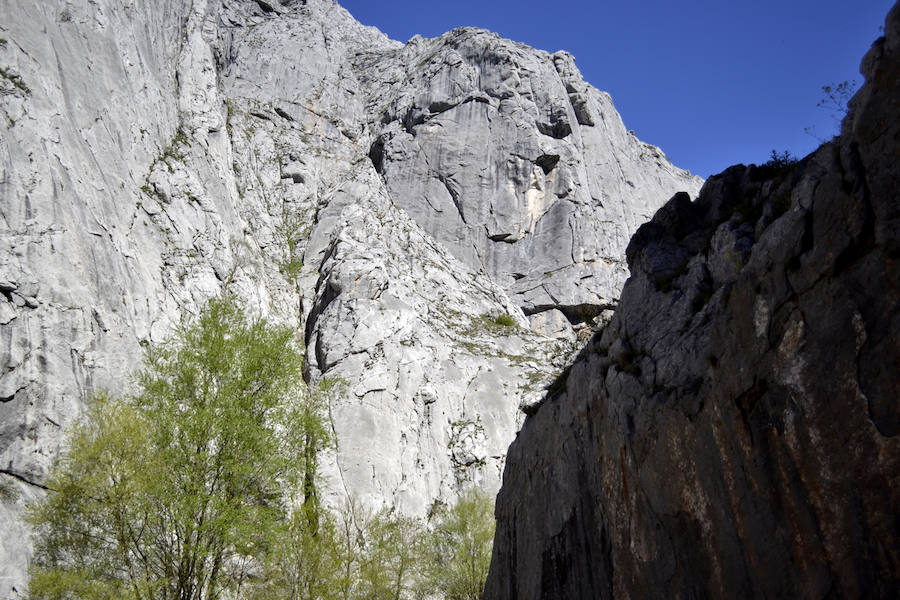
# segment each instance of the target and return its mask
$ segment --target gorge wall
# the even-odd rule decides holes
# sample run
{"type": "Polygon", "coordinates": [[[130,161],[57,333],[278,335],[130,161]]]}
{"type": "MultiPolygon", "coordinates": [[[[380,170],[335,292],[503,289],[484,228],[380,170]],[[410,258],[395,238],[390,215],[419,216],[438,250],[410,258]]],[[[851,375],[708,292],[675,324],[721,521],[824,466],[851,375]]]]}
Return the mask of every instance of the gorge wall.
{"type": "Polygon", "coordinates": [[[900,344],[900,9],[893,7],[884,34],[862,61],[865,84],[852,102],[840,136],[796,164],[733,167],[707,181],[696,202],[678,193],[635,233],[626,251],[631,273],[614,316],[603,332],[596,334],[527,420],[511,448],[496,511],[498,527],[485,598],[500,598],[894,597],[900,586],[900,544],[898,540],[900,449],[900,344]]]}
{"type": "Polygon", "coordinates": [[[176,323],[222,291],[237,295],[251,313],[295,325],[307,344],[307,375],[312,385],[324,377],[341,378],[347,386],[329,402],[339,449],[325,460],[326,499],[337,506],[350,494],[371,506],[389,505],[411,514],[424,514],[435,501],[451,502],[466,485],[498,489],[507,447],[525,416],[575,348],[609,315],[626,277],[625,248],[636,228],[676,191],[696,194],[702,181],[671,165],[660,151],[627,133],[608,95],[583,82],[570,54],[543,52],[470,27],[402,44],[360,24],[331,0],[20,1],[0,0],[0,485],[0,598],[25,584],[29,545],[20,514],[27,500],[40,496],[47,468],[64,448],[64,431],[81,413],[86,399],[97,389],[126,393],[145,346],[163,341],[176,323]]]}

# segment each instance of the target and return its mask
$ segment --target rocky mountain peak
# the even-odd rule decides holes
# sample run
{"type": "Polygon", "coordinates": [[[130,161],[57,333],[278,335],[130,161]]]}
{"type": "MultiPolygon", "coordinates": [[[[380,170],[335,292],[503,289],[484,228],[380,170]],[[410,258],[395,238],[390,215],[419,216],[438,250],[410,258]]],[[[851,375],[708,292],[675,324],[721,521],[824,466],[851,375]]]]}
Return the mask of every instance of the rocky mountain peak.
{"type": "Polygon", "coordinates": [[[542,52],[468,27],[403,45],[358,22],[331,0],[165,0],[141,3],[104,0],[81,5],[57,0],[5,7],[0,52],[0,359],[0,480],[16,492],[0,506],[0,596],[23,584],[29,551],[21,514],[25,502],[40,495],[47,468],[64,449],[64,432],[82,413],[85,401],[98,390],[125,393],[145,347],[164,341],[177,323],[222,291],[236,295],[251,313],[294,326],[306,345],[309,384],[327,377],[345,381],[345,391],[329,405],[338,450],[324,459],[325,501],[337,505],[350,494],[370,507],[391,506],[409,514],[424,514],[435,501],[450,501],[469,485],[497,490],[508,445],[524,417],[582,339],[607,318],[626,277],[625,248],[631,233],[677,190],[694,195],[702,183],[626,131],[608,96],[582,80],[569,54],[542,52]]]}

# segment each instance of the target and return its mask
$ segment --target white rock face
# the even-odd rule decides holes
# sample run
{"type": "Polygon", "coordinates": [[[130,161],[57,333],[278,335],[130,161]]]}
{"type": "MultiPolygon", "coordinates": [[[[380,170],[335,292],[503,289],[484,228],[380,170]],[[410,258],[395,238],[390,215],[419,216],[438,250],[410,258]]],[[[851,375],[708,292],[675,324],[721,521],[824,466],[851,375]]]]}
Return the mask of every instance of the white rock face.
{"type": "Polygon", "coordinates": [[[97,389],[125,392],[145,345],[162,341],[176,322],[225,289],[242,297],[251,312],[296,325],[306,341],[310,381],[326,376],[346,379],[346,391],[330,405],[340,449],[325,462],[329,498],[337,504],[350,493],[372,506],[387,503],[420,515],[436,500],[449,501],[467,484],[497,489],[505,454],[527,408],[563,365],[581,331],[615,301],[625,275],[624,246],[635,227],[679,189],[695,193],[701,183],[626,132],[606,95],[583,82],[568,54],[549,55],[474,29],[457,30],[434,40],[415,38],[404,46],[359,23],[332,1],[117,0],[24,2],[0,0],[0,431],[0,482],[17,490],[18,498],[0,507],[0,598],[23,588],[30,549],[20,517],[24,501],[40,495],[45,472],[64,446],[64,429],[80,416],[86,398],[97,389]]]}
{"type": "Polygon", "coordinates": [[[349,381],[346,393],[332,400],[331,412],[339,443],[336,464],[327,472],[334,484],[328,488],[337,503],[348,490],[373,506],[387,502],[409,513],[424,514],[436,499],[451,500],[462,485],[473,482],[496,490],[501,477],[506,447],[521,421],[520,405],[537,401],[541,385],[560,367],[569,347],[528,330],[527,320],[499,286],[455,259],[404,212],[391,205],[381,181],[368,165],[363,165],[336,192],[328,209],[340,212],[318,271],[320,276],[306,326],[311,369],[349,381]],[[498,315],[512,315],[514,326],[497,322],[498,315]]]}
{"type": "Polygon", "coordinates": [[[425,229],[468,265],[486,273],[503,286],[528,314],[559,311],[575,326],[590,320],[616,301],[628,272],[621,258],[632,233],[677,189],[696,194],[702,180],[672,166],[658,148],[641,142],[625,129],[608,96],[584,82],[570,54],[561,51],[551,55],[478,29],[462,28],[430,41],[416,37],[401,48],[353,57],[369,95],[368,111],[381,122],[371,157],[385,178],[391,197],[425,229]]]}

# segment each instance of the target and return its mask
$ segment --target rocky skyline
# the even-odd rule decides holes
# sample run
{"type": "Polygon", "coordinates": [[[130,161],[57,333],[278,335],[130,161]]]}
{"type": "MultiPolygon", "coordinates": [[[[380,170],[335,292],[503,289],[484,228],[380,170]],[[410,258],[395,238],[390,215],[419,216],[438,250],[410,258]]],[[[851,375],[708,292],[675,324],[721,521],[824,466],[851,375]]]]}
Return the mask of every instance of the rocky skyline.
{"type": "Polygon", "coordinates": [[[893,598],[900,583],[900,547],[897,537],[900,398],[900,300],[897,258],[900,247],[900,128],[900,8],[896,4],[886,19],[885,32],[861,61],[866,83],[850,103],[840,135],[801,161],[775,160],[766,165],[734,166],[707,181],[696,201],[677,194],[634,234],[626,252],[631,273],[614,317],[602,334],[596,334],[528,420],[512,446],[498,502],[494,557],[484,597],[494,599],[709,597],[778,598],[893,598]]]}
{"type": "Polygon", "coordinates": [[[626,277],[624,250],[633,231],[678,190],[696,194],[702,182],[629,133],[606,95],[583,81],[570,56],[537,51],[482,30],[462,29],[403,45],[359,24],[330,0],[282,2],[177,0],[143,3],[109,1],[3,4],[0,164],[3,223],[0,336],[4,369],[0,384],[0,478],[16,492],[1,508],[0,595],[22,585],[29,551],[21,514],[25,502],[42,494],[42,478],[63,447],[65,430],[81,413],[86,398],[99,389],[124,393],[145,347],[162,342],[180,320],[223,291],[237,295],[252,313],[295,326],[307,347],[307,379],[340,378],[347,386],[329,406],[339,448],[323,461],[327,501],[337,505],[348,496],[423,516],[435,502],[449,502],[468,485],[498,490],[508,445],[528,411],[579,344],[608,319],[626,277]]]}

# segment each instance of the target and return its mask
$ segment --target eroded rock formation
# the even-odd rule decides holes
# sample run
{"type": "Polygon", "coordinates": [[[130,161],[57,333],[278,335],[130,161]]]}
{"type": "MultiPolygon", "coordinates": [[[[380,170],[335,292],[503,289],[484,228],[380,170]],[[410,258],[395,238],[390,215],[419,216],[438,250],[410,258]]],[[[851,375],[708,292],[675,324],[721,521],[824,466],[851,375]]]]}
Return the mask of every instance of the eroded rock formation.
{"type": "Polygon", "coordinates": [[[526,422],[510,450],[497,508],[498,528],[486,599],[711,597],[893,597],[900,588],[900,544],[898,540],[900,449],[900,344],[900,9],[894,6],[884,32],[863,61],[864,86],[852,102],[841,135],[795,165],[735,166],[707,181],[696,203],[678,193],[635,233],[626,251],[631,273],[610,326],[592,340],[526,422]]]}
{"type": "Polygon", "coordinates": [[[672,166],[658,150],[627,133],[607,96],[582,81],[570,55],[538,51],[480,30],[461,29],[432,40],[416,38],[404,45],[360,24],[331,0],[2,1],[0,5],[0,480],[18,499],[0,503],[0,598],[23,581],[29,547],[19,518],[24,501],[41,493],[42,477],[63,446],[62,434],[94,390],[126,391],[144,346],[163,340],[180,318],[223,290],[239,295],[251,312],[296,325],[307,344],[308,378],[340,377],[348,388],[330,404],[339,450],[325,461],[329,500],[338,503],[349,493],[371,505],[388,504],[422,515],[435,500],[449,501],[467,484],[497,489],[507,446],[541,389],[561,368],[579,332],[587,333],[614,303],[625,277],[624,247],[636,227],[677,190],[695,194],[701,181],[672,166]]]}

